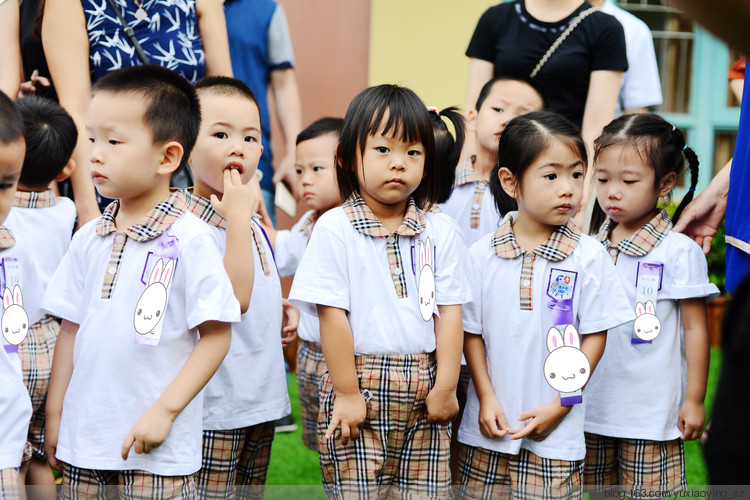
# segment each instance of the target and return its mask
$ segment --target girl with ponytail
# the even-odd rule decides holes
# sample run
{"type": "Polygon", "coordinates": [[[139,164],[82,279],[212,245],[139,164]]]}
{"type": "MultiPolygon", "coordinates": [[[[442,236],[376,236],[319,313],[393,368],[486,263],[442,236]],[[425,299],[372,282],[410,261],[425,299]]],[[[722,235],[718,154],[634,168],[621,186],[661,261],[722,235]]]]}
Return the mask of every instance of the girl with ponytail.
{"type": "Polygon", "coordinates": [[[706,315],[706,301],[718,295],[718,289],[709,282],[705,257],[699,245],[685,235],[670,231],[673,224],[665,210],[658,208],[658,200],[668,198],[686,164],[690,172],[690,188],[674,215],[675,222],[693,197],[698,178],[698,160],[693,150],[686,145],[683,133],[659,116],[650,114],[621,116],[606,126],[594,145],[594,162],[599,218],[597,239],[602,242],[615,264],[637,319],[608,332],[604,354],[586,389],[587,403],[585,422],[587,452],[584,473],[584,483],[593,486],[618,484],[625,488],[647,489],[656,488],[667,497],[686,488],[683,441],[697,439],[703,431],[709,348],[706,315]]]}

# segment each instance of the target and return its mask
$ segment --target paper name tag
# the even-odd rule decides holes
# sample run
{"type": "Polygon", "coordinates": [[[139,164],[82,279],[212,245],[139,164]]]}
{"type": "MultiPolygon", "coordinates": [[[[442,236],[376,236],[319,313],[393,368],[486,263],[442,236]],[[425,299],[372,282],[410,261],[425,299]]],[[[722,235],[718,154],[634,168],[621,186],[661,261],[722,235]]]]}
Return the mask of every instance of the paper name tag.
{"type": "Polygon", "coordinates": [[[663,275],[663,265],[641,262],[638,266],[636,280],[636,318],[631,336],[631,344],[650,344],[659,333],[661,329],[661,325],[656,313],[656,306],[663,275]]]}
{"type": "Polygon", "coordinates": [[[573,299],[574,295],[575,286],[577,278],[577,272],[554,268],[550,270],[547,290],[547,294],[550,298],[558,300],[569,300],[573,299]]]}

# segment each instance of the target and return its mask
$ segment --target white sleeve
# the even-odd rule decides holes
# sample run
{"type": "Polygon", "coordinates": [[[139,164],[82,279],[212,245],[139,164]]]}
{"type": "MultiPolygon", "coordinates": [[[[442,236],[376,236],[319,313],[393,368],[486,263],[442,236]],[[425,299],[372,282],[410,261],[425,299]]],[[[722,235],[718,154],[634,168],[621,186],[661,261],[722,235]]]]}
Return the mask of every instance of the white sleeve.
{"type": "Polygon", "coordinates": [[[276,8],[269,24],[267,36],[268,57],[269,65],[271,70],[278,69],[284,67],[294,67],[294,58],[292,44],[286,16],[284,11],[280,4],[277,4],[276,8]]]}
{"type": "Polygon", "coordinates": [[[645,24],[633,23],[629,30],[630,35],[627,40],[627,54],[629,70],[624,74],[621,95],[621,101],[623,108],[633,108],[660,105],[663,101],[661,86],[652,35],[649,29],[645,24]]]}
{"type": "Polygon", "coordinates": [[[317,317],[317,304],[335,307],[351,311],[351,298],[346,245],[342,235],[337,234],[319,221],[311,237],[297,271],[290,293],[289,299],[303,311],[317,317]]]}
{"type": "Polygon", "coordinates": [[[470,287],[471,299],[462,309],[464,331],[475,334],[482,334],[482,275],[477,263],[481,261],[485,245],[486,240],[482,238],[470,248],[465,260],[465,264],[466,276],[470,287]]]}
{"type": "Polygon", "coordinates": [[[659,293],[659,299],[681,299],[705,297],[710,301],[719,295],[719,291],[715,284],[709,282],[707,262],[702,250],[698,244],[686,237],[682,237],[678,250],[674,255],[670,256],[671,270],[667,275],[667,282],[662,284],[662,289],[659,293]]]}
{"type": "Polygon", "coordinates": [[[80,253],[83,245],[83,233],[87,228],[83,228],[75,234],[63,258],[50,279],[40,308],[52,315],[80,325],[86,314],[88,304],[83,303],[85,292],[85,279],[88,270],[83,266],[80,253]]]}
{"type": "Polygon", "coordinates": [[[280,276],[283,277],[293,276],[296,272],[302,258],[305,252],[308,241],[308,235],[296,226],[289,230],[282,230],[277,232],[275,243],[275,254],[276,262],[280,276]]]}
{"type": "Polygon", "coordinates": [[[240,321],[240,308],[228,276],[224,268],[222,257],[211,236],[207,232],[196,237],[180,249],[178,265],[184,274],[185,286],[185,309],[187,313],[187,323],[189,328],[194,328],[207,321],[235,322],[240,321]]]}
{"type": "Polygon", "coordinates": [[[464,271],[463,261],[466,254],[466,248],[453,225],[446,225],[443,231],[442,243],[438,242],[435,271],[436,297],[436,305],[449,305],[464,304],[472,298],[464,271]]]}
{"type": "Polygon", "coordinates": [[[595,248],[590,258],[584,260],[582,268],[583,278],[580,290],[581,297],[578,305],[579,333],[584,334],[595,333],[613,328],[622,324],[635,320],[635,315],[628,299],[619,274],[603,246],[597,244],[599,248],[595,248]]]}

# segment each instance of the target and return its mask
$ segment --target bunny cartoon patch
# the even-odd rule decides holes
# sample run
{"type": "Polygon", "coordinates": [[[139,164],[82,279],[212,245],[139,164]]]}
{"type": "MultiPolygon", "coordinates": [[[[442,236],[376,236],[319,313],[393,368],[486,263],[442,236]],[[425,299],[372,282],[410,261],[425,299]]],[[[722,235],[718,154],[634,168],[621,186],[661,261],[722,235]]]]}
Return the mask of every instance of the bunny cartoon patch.
{"type": "Polygon", "coordinates": [[[4,308],[2,318],[0,322],[4,339],[7,344],[4,349],[8,352],[17,352],[19,346],[25,339],[28,333],[29,327],[29,318],[23,306],[23,300],[20,286],[16,284],[12,290],[6,287],[3,292],[3,304],[4,308]]]}
{"type": "Polygon", "coordinates": [[[434,249],[429,237],[424,240],[418,240],[418,263],[419,267],[418,286],[419,309],[422,319],[427,322],[432,318],[435,309],[436,291],[434,272],[434,249]]]}
{"type": "Polygon", "coordinates": [[[633,334],[639,339],[650,342],[658,336],[661,330],[661,324],[659,319],[655,313],[655,305],[650,299],[644,304],[637,301],[636,308],[636,313],[637,317],[633,325],[633,334]]]}
{"type": "Polygon", "coordinates": [[[663,275],[663,264],[640,262],[638,266],[636,278],[636,305],[635,310],[637,317],[633,325],[633,331],[631,337],[631,344],[649,344],[657,337],[661,330],[661,324],[656,314],[656,305],[663,275]]]}
{"type": "Polygon", "coordinates": [[[580,391],[588,380],[591,370],[589,360],[580,348],[580,341],[578,333],[574,325],[567,324],[562,335],[557,327],[551,327],[548,332],[546,340],[547,348],[549,352],[544,363],[544,376],[550,386],[561,393],[561,405],[566,406],[582,402],[580,391]]]}
{"type": "Polygon", "coordinates": [[[159,342],[163,324],[163,320],[168,301],[169,291],[173,276],[176,260],[167,258],[157,258],[150,273],[147,286],[141,295],[135,307],[133,320],[136,333],[135,342],[138,344],[156,346],[159,342]]]}

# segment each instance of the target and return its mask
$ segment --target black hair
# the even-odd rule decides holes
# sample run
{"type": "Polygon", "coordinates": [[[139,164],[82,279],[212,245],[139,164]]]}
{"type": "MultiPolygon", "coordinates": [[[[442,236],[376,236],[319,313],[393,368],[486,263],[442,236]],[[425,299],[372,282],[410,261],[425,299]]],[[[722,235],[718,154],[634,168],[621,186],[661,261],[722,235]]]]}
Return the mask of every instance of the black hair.
{"type": "Polygon", "coordinates": [[[585,168],[587,161],[586,146],[581,136],[580,129],[565,117],[550,111],[538,111],[519,116],[510,121],[505,128],[499,142],[498,161],[490,176],[490,190],[495,200],[497,210],[502,215],[518,209],[516,200],[506,193],[502,187],[499,177],[499,168],[508,168],[516,180],[516,186],[520,188],[524,172],[549,148],[553,137],[567,145],[581,160],[585,168]]]}
{"type": "Polygon", "coordinates": [[[152,133],[154,146],[173,141],[180,143],[184,150],[180,165],[173,175],[180,171],[186,165],[200,129],[201,112],[197,95],[192,85],[183,77],[174,71],[155,65],[136,65],[110,72],[100,78],[93,86],[94,95],[104,92],[116,94],[139,94],[149,101],[143,120],[152,133]]]}
{"type": "Polygon", "coordinates": [[[211,95],[216,95],[244,97],[250,100],[258,106],[257,98],[249,86],[241,80],[232,77],[222,76],[209,76],[198,82],[195,86],[196,91],[200,97],[202,94],[211,95]]]}
{"type": "Polygon", "coordinates": [[[39,96],[29,96],[17,100],[16,105],[24,124],[26,144],[26,152],[23,166],[19,182],[27,186],[39,187],[49,185],[60,173],[69,161],[77,142],[78,134],[77,128],[72,118],[60,105],[53,101],[39,96]]]}
{"type": "Polygon", "coordinates": [[[5,93],[0,90],[0,143],[8,144],[20,139],[24,138],[24,127],[21,117],[15,104],[5,93]]]}
{"type": "Polygon", "coordinates": [[[449,107],[439,111],[434,108],[428,108],[435,137],[435,151],[437,157],[440,181],[440,185],[437,203],[443,203],[447,201],[452,193],[455,180],[455,172],[464,143],[466,126],[463,115],[459,112],[457,107],[449,107]],[[453,125],[455,136],[451,134],[443,118],[447,118],[453,125]]]}
{"type": "Polygon", "coordinates": [[[390,84],[385,84],[365,89],[353,99],[345,115],[339,144],[336,151],[336,176],[342,202],[354,193],[360,193],[356,169],[358,156],[363,158],[367,137],[376,135],[382,127],[382,134],[402,138],[405,142],[420,142],[424,149],[424,177],[412,196],[420,208],[424,209],[434,204],[437,199],[440,179],[435,154],[435,143],[429,113],[419,97],[410,89],[390,84]]]}
{"type": "MultiPolygon", "coordinates": [[[[682,131],[676,128],[659,115],[646,113],[625,115],[617,118],[604,127],[603,132],[594,142],[594,164],[604,149],[617,145],[634,147],[644,163],[652,167],[655,173],[655,187],[658,188],[665,176],[674,173],[677,177],[683,172],[686,160],[690,171],[690,187],[671,219],[676,223],[687,204],[693,199],[694,191],[698,181],[699,163],[697,156],[693,150],[686,146],[685,137],[682,131]]],[[[595,198],[591,222],[592,232],[598,229],[607,217],[595,198]]]]}
{"type": "Polygon", "coordinates": [[[529,78],[517,77],[509,77],[495,77],[485,83],[481,89],[477,98],[475,109],[478,112],[486,99],[488,97],[496,83],[506,81],[513,81],[523,83],[532,88],[538,95],[542,101],[542,107],[543,109],[547,107],[547,97],[545,92],[536,81],[529,78]]]}
{"type": "Polygon", "coordinates": [[[335,135],[337,139],[340,137],[344,121],[343,118],[325,117],[317,120],[300,132],[297,136],[296,141],[296,145],[298,145],[302,142],[316,138],[327,134],[331,134],[335,135]]]}

